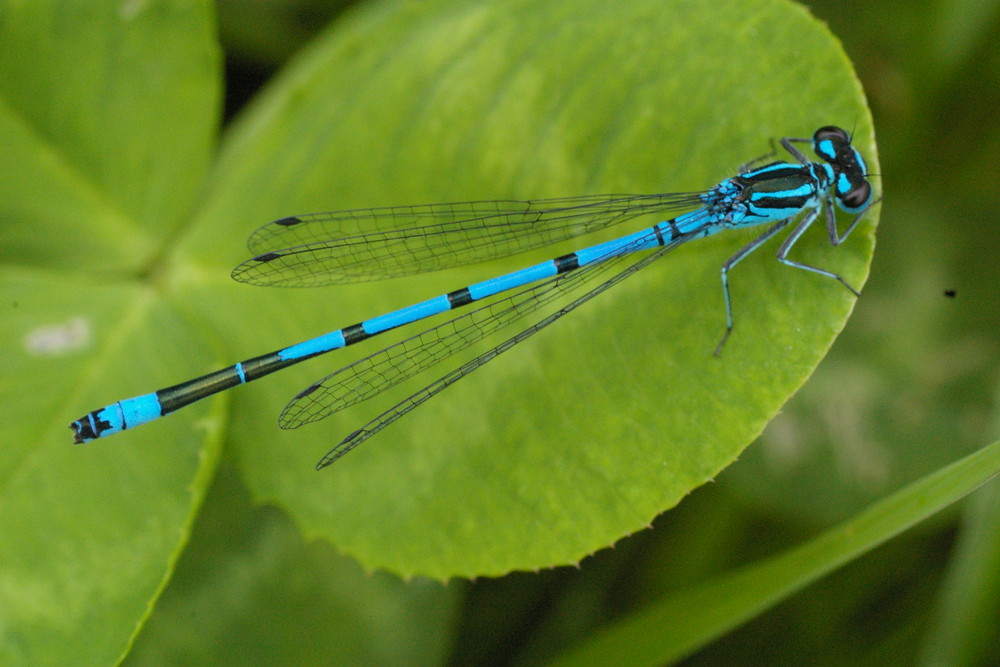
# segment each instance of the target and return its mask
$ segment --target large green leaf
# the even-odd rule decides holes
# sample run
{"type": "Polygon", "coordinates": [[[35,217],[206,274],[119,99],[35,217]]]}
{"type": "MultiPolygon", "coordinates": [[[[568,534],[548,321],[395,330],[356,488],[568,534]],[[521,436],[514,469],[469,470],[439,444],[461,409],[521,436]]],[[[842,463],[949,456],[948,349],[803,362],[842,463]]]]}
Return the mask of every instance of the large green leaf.
{"type": "MultiPolygon", "coordinates": [[[[178,284],[172,293],[222,332],[235,356],[266,351],[523,264],[526,257],[413,279],[323,290],[268,292],[206,281],[243,257],[237,249],[250,221],[328,208],[491,197],[520,198],[599,192],[691,190],[719,181],[744,161],[767,152],[772,136],[806,135],[823,123],[855,127],[859,147],[873,160],[871,132],[859,87],[833,37],[799,8],[785,3],[486,3],[452,2],[380,5],[352,15],[312,46],[247,113],[224,147],[211,196],[178,257],[207,268],[178,284]]],[[[258,498],[286,508],[309,536],[330,540],[369,566],[440,577],[494,574],[571,562],[638,529],[735,459],[817,364],[845,320],[855,298],[833,281],[782,266],[765,250],[732,273],[738,327],[720,360],[711,354],[724,325],[718,266],[751,236],[737,233],[684,248],[434,400],[318,476],[310,471],[316,457],[406,392],[362,406],[291,434],[273,428],[276,412],[296,391],[361,354],[352,350],[305,364],[237,395],[232,434],[248,481],[258,498]]],[[[853,284],[862,285],[872,244],[871,223],[835,252],[818,229],[796,249],[800,258],[842,272],[853,284]]]]}
{"type": "MultiPolygon", "coordinates": [[[[878,172],[869,116],[847,60],[831,34],[800,7],[784,2],[438,1],[372,3],[346,16],[297,60],[240,119],[207,180],[218,105],[218,56],[205,3],[6,3],[0,13],[0,223],[3,228],[0,338],[11,359],[0,371],[3,417],[0,588],[6,654],[23,660],[44,645],[52,662],[106,661],[122,651],[168,576],[211,479],[220,445],[229,445],[255,498],[281,506],[308,538],[323,538],[370,568],[437,577],[486,575],[569,563],[638,529],[731,462],[809,375],[843,325],[855,298],[833,281],[778,265],[766,250],[731,275],[738,326],[721,360],[710,354],[724,327],[718,265],[751,237],[728,234],[682,249],[454,388],[320,475],[311,466],[330,445],[391,403],[393,396],[294,433],[279,432],[274,420],[284,401],[309,382],[378,345],[312,362],[108,441],[71,449],[65,423],[90,409],[333,329],[529,261],[523,258],[395,282],[309,291],[271,291],[230,284],[227,270],[243,258],[242,240],[255,225],[292,213],[343,207],[451,200],[701,189],[766,151],[773,136],[808,136],[819,124],[843,124],[878,172]]],[[[861,287],[873,244],[874,216],[843,247],[833,252],[818,229],[797,246],[798,259],[830,267],[861,287]]]]}

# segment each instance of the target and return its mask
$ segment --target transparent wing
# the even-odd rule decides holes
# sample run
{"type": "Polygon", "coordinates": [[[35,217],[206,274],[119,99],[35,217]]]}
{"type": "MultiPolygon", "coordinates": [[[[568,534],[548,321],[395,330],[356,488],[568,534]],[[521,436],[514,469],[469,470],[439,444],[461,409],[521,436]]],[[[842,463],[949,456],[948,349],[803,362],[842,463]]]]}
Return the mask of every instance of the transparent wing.
{"type": "Polygon", "coordinates": [[[636,260],[632,255],[621,255],[599,264],[597,269],[567,285],[573,273],[561,278],[552,279],[538,286],[549,292],[557,290],[561,293],[585,283],[629,258],[631,263],[591,289],[500,344],[450,372],[395,405],[367,423],[364,427],[353,432],[327,453],[316,465],[317,470],[324,468],[443,390],[570,312],[660,258],[672,248],[686,239],[682,238],[636,260]]]}
{"type": "Polygon", "coordinates": [[[534,311],[581,284],[612,269],[623,258],[619,256],[602,262],[597,262],[546,280],[509,295],[494,297],[472,310],[376,352],[334,372],[306,388],[290,401],[279,418],[281,428],[290,429],[318,420],[377,395],[462,350],[519,318],[534,311]]]}
{"type": "Polygon", "coordinates": [[[260,285],[302,287],[385,279],[475,263],[503,257],[578,236],[643,215],[693,208],[703,204],[699,193],[643,195],[605,195],[526,201],[491,201],[359,209],[297,216],[274,221],[252,233],[247,245],[256,256],[237,266],[231,275],[238,281],[260,285]]]}

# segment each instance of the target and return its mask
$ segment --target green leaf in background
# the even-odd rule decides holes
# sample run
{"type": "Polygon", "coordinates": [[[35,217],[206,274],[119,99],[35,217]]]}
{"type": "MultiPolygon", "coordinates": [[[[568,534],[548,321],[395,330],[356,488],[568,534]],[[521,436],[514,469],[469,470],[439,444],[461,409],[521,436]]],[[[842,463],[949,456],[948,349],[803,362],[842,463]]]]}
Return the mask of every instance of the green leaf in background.
{"type": "Polygon", "coordinates": [[[422,579],[404,581],[386,573],[365,573],[355,560],[334,554],[330,546],[320,542],[306,543],[288,517],[277,508],[253,506],[232,465],[221,465],[175,573],[127,657],[130,667],[170,665],[365,665],[442,664],[451,651],[463,588],[422,579]]]}
{"type": "MultiPolygon", "coordinates": [[[[178,358],[210,360],[204,336],[177,318],[145,269],[187,217],[203,186],[213,153],[220,93],[218,46],[213,41],[210,3],[100,3],[88,2],[6,2],[0,5],[0,295],[0,344],[6,355],[0,377],[0,659],[0,664],[107,664],[122,655],[171,572],[210,481],[221,442],[218,428],[191,439],[189,425],[165,423],[152,449],[125,446],[82,450],[66,446],[66,410],[105,392],[130,392],[141,375],[157,383],[171,379],[178,358]]],[[[217,415],[225,408],[221,401],[210,407],[217,415]]]]}
{"type": "MultiPolygon", "coordinates": [[[[374,2],[346,15],[302,54],[226,134],[219,158],[212,164],[221,73],[208,2],[3,4],[0,13],[0,230],[0,340],[11,358],[1,370],[0,610],[4,656],[21,663],[45,645],[49,663],[105,662],[122,653],[170,574],[209,487],[221,446],[233,452],[253,498],[284,509],[307,539],[324,539],[368,568],[438,577],[493,575],[571,563],[639,529],[734,460],[809,375],[843,325],[855,299],[833,281],[780,266],[765,250],[731,275],[738,326],[721,360],[710,355],[724,325],[718,266],[751,236],[724,236],[684,248],[450,391],[320,475],[311,466],[332,444],[391,403],[393,396],[293,433],[279,432],[274,421],[284,402],[308,383],[353,359],[351,351],[307,364],[107,441],[72,449],[66,422],[112,400],[143,393],[567,249],[409,280],[312,291],[262,290],[229,283],[228,270],[245,256],[242,242],[253,227],[275,217],[312,210],[450,200],[705,189],[768,150],[774,136],[808,136],[818,125],[842,124],[878,172],[870,121],[859,85],[834,37],[800,7],[786,2],[572,2],[374,2]]],[[[875,219],[872,215],[844,247],[832,251],[819,230],[797,246],[799,260],[835,269],[859,288],[867,276],[875,219]]]]}
{"type": "MultiPolygon", "coordinates": [[[[734,572],[646,607],[639,613],[605,629],[591,640],[584,642],[555,663],[565,665],[602,665],[611,662],[633,665],[657,665],[676,662],[709,641],[725,634],[738,624],[760,614],[762,610],[936,513],[970,493],[1000,472],[1000,442],[996,442],[914,483],[807,543],[779,555],[734,572]]],[[[930,664],[955,664],[945,661],[930,664]]]]}

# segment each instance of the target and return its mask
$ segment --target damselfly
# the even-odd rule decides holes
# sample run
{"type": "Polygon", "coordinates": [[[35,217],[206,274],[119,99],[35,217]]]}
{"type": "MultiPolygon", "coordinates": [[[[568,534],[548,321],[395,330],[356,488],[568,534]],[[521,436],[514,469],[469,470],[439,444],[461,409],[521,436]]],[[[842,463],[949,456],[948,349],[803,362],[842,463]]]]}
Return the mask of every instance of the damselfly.
{"type": "Polygon", "coordinates": [[[79,444],[147,423],[206,397],[324,353],[358,343],[386,331],[477,302],[485,304],[357,361],[305,388],[285,407],[278,422],[282,428],[297,428],[367,399],[470,346],[493,332],[585,285],[592,286],[512,337],[438,379],[351,433],[318,462],[317,469],[323,468],[440,391],[685,242],[731,229],[769,224],[767,229],[726,261],[721,270],[727,329],[715,350],[717,356],[734,328],[728,279],[731,268],[797,219],[776,253],[780,263],[836,279],[857,296],[858,292],[836,273],[790,259],[787,254],[819,215],[824,213],[830,244],[838,247],[851,233],[874,202],[865,162],[843,129],[826,125],[809,138],[784,138],[779,143],[794,160],[763,163],[763,158],[745,165],[736,175],[701,193],[640,195],[613,195],[527,201],[494,201],[362,209],[288,217],[261,227],[249,238],[248,247],[256,255],[233,270],[235,280],[259,285],[314,286],[397,277],[503,257],[608,227],[639,216],[687,208],[688,212],[628,235],[480,282],[149,394],[122,400],[87,414],[70,425],[79,444]],[[841,235],[836,223],[835,206],[855,216],[841,235]],[[809,161],[794,144],[809,143],[820,161],[809,161]],[[635,260],[634,252],[652,250],[635,260]]]}

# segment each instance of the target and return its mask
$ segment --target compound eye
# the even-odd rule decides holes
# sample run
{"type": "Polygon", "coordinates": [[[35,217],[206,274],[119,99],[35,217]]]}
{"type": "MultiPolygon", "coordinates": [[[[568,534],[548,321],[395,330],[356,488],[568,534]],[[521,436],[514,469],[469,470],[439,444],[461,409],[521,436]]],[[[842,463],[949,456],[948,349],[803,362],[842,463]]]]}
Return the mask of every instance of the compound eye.
{"type": "Polygon", "coordinates": [[[813,147],[817,155],[828,162],[836,162],[844,149],[851,144],[849,138],[844,130],[838,127],[832,126],[826,126],[819,129],[814,133],[813,140],[813,147]]]}
{"type": "Polygon", "coordinates": [[[871,185],[866,181],[839,197],[843,207],[849,211],[855,211],[859,210],[865,206],[871,198],[872,192],[871,185]]]}
{"type": "Polygon", "coordinates": [[[846,131],[841,128],[834,126],[824,126],[816,131],[813,138],[814,142],[820,142],[826,140],[833,141],[839,143],[851,143],[846,131]]]}

